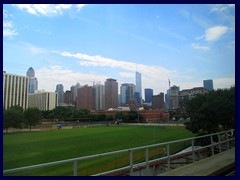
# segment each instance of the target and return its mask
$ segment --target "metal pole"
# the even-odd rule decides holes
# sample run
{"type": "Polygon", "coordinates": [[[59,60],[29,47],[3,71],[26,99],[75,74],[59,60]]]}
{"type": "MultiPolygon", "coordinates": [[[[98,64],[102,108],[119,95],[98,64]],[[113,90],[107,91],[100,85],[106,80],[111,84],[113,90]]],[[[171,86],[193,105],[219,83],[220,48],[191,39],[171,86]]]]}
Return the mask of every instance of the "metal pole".
{"type": "Polygon", "coordinates": [[[219,154],[221,151],[221,138],[219,133],[218,135],[219,147],[219,154]]]}
{"type": "Polygon", "coordinates": [[[148,148],[146,148],[146,174],[148,177],[149,173],[149,165],[148,160],[149,162],[148,153],[148,148]]]}
{"type": "Polygon", "coordinates": [[[226,133],[227,145],[227,149],[229,149],[229,140],[228,133],[226,133]]]}
{"type": "Polygon", "coordinates": [[[77,176],[77,161],[74,161],[74,176],[77,176]]]}
{"type": "Polygon", "coordinates": [[[214,155],[214,147],[213,143],[214,143],[213,141],[213,137],[211,136],[210,135],[211,141],[212,149],[211,147],[212,151],[212,155],[214,155]]]}
{"type": "Polygon", "coordinates": [[[195,161],[195,156],[194,143],[194,139],[192,139],[192,157],[194,163],[195,161]]]}
{"type": "Polygon", "coordinates": [[[170,169],[170,144],[167,144],[167,150],[168,164],[168,172],[170,169]]]}
{"type": "Polygon", "coordinates": [[[134,175],[133,174],[133,152],[134,151],[130,150],[130,176],[134,175]]]}

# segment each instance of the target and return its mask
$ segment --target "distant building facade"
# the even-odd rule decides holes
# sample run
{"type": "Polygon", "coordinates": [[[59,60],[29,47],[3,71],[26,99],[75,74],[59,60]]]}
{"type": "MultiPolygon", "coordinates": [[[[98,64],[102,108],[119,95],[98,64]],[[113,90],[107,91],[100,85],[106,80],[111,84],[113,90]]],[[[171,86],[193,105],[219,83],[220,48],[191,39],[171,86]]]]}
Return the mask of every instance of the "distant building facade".
{"type": "Polygon", "coordinates": [[[163,109],[164,107],[164,93],[160,93],[159,95],[153,95],[152,98],[152,109],[155,110],[163,109]]]}
{"type": "Polygon", "coordinates": [[[38,81],[36,77],[35,76],[35,72],[33,68],[31,67],[30,67],[27,72],[26,74],[28,78],[29,76],[29,93],[34,93],[38,88],[38,81]]]}
{"type": "Polygon", "coordinates": [[[105,109],[105,89],[104,85],[100,84],[96,84],[94,85],[95,93],[95,110],[100,111],[106,110],[105,109]]]}
{"type": "Polygon", "coordinates": [[[141,103],[142,99],[142,86],[141,73],[137,72],[136,72],[135,76],[136,80],[136,92],[140,93],[136,96],[140,95],[139,96],[139,99],[136,99],[137,101],[141,103]]]}
{"type": "Polygon", "coordinates": [[[65,104],[64,103],[64,88],[62,84],[57,84],[56,87],[56,91],[55,91],[58,95],[58,106],[65,104]]]}
{"type": "Polygon", "coordinates": [[[203,80],[203,86],[206,90],[211,91],[213,90],[213,80],[211,79],[207,80],[203,80]]]}
{"type": "Polygon", "coordinates": [[[145,90],[145,103],[152,103],[153,91],[153,89],[148,88],[146,89],[145,90]]]}
{"type": "Polygon", "coordinates": [[[110,78],[105,81],[105,109],[107,110],[111,108],[117,108],[118,106],[118,82],[114,79],[113,79],[110,78]]]}
{"type": "Polygon", "coordinates": [[[134,94],[136,87],[134,84],[126,83],[125,83],[121,85],[120,90],[120,94],[121,106],[129,106],[129,102],[134,99],[134,94]]]}
{"type": "Polygon", "coordinates": [[[42,111],[52,110],[55,109],[58,104],[58,94],[55,92],[36,91],[35,91],[35,93],[32,93],[28,95],[28,100],[29,107],[35,107],[42,111]]]}
{"type": "Polygon", "coordinates": [[[4,72],[3,75],[3,109],[7,109],[12,106],[18,105],[21,106],[25,111],[28,107],[28,94],[29,82],[29,78],[26,76],[11,74],[4,72]]]}
{"type": "Polygon", "coordinates": [[[179,95],[180,87],[173,85],[175,86],[170,87],[170,109],[178,109],[179,107],[179,95]]]}
{"type": "Polygon", "coordinates": [[[94,99],[95,100],[94,94],[95,94],[94,90],[92,86],[89,86],[85,85],[78,89],[77,94],[77,109],[83,109],[94,110],[95,108],[95,104],[93,103],[95,103],[94,99]]]}

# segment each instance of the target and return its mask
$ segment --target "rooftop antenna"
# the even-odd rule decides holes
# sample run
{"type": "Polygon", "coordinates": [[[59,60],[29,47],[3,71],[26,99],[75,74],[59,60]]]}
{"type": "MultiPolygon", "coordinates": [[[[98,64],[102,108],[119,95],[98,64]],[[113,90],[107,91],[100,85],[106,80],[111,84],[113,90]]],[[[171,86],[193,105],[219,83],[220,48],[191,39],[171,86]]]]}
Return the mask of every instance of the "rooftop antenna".
{"type": "Polygon", "coordinates": [[[168,79],[169,85],[169,90],[170,88],[170,82],[171,84],[170,79],[168,79]]]}

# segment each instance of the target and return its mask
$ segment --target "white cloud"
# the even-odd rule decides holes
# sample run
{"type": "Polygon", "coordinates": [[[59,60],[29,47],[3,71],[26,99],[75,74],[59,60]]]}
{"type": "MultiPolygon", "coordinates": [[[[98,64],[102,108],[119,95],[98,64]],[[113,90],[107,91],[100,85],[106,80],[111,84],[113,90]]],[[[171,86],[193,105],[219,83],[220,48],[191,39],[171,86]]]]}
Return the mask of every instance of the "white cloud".
{"type": "Polygon", "coordinates": [[[214,12],[223,13],[227,13],[230,9],[235,8],[235,4],[214,4],[213,6],[212,4],[211,12],[210,10],[209,14],[214,12]]]}
{"type": "Polygon", "coordinates": [[[203,38],[207,41],[215,41],[219,39],[228,31],[228,27],[224,26],[215,26],[213,27],[212,27],[206,30],[204,35],[197,38],[198,40],[203,38]]]}
{"type": "Polygon", "coordinates": [[[122,77],[127,77],[131,78],[135,77],[135,74],[133,73],[125,72],[121,72],[118,74],[122,77]]]}
{"type": "MultiPolygon", "coordinates": [[[[30,14],[40,16],[40,15],[49,16],[58,15],[62,15],[64,10],[70,9],[74,6],[70,4],[15,4],[12,6],[19,8],[21,10],[25,10],[30,14]]],[[[78,10],[78,11],[83,7],[86,5],[75,5],[78,10]]]]}
{"type": "Polygon", "coordinates": [[[194,43],[192,43],[192,47],[195,49],[203,50],[206,51],[210,50],[210,47],[208,46],[202,46],[198,44],[194,43]]]}
{"type": "Polygon", "coordinates": [[[77,72],[75,72],[69,69],[59,66],[47,66],[49,67],[44,67],[40,69],[36,69],[36,76],[38,79],[39,85],[39,89],[43,89],[47,91],[51,91],[54,92],[55,90],[56,85],[60,83],[64,85],[64,90],[68,90],[71,86],[76,84],[78,82],[82,85],[89,84],[87,85],[92,85],[93,82],[99,82],[103,83],[108,77],[106,76],[90,74],[85,74],[77,72]]]}
{"type": "Polygon", "coordinates": [[[235,86],[235,77],[225,77],[221,78],[213,79],[213,83],[214,89],[218,89],[229,88],[233,86],[235,86]]]}
{"type": "Polygon", "coordinates": [[[4,8],[3,11],[3,37],[10,37],[18,35],[18,33],[13,23],[14,22],[8,19],[11,19],[13,16],[12,15],[8,13],[4,8]]]}

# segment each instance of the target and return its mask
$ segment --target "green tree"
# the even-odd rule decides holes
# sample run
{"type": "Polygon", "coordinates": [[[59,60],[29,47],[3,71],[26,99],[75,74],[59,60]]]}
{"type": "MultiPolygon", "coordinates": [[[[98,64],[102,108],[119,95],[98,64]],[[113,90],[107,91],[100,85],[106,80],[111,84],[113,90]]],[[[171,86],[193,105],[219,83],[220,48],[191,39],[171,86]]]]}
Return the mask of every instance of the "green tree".
{"type": "Polygon", "coordinates": [[[29,127],[29,131],[31,131],[32,126],[34,126],[40,123],[41,119],[43,118],[42,115],[41,111],[37,108],[28,108],[24,113],[24,124],[29,127]]]}
{"type": "Polygon", "coordinates": [[[221,130],[226,130],[230,129],[235,128],[235,87],[228,89],[219,89],[202,95],[198,95],[189,102],[187,106],[187,112],[191,120],[185,123],[187,129],[192,131],[193,133],[197,133],[201,134],[205,132],[206,133],[212,133],[217,132],[221,130]]]}

